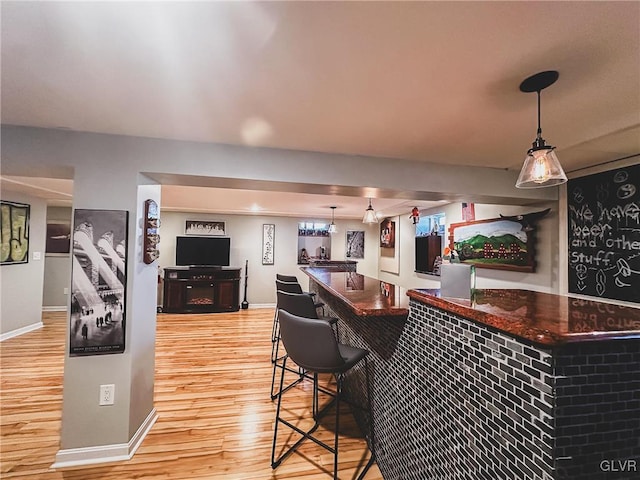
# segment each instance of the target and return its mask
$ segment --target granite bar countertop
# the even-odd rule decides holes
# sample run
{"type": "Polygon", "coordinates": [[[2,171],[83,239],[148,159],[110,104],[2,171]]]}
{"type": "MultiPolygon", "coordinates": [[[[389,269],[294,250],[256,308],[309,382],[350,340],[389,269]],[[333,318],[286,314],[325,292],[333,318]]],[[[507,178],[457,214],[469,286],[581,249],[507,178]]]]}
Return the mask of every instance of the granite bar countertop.
{"type": "Polygon", "coordinates": [[[514,289],[476,289],[474,302],[462,299],[441,297],[439,289],[416,289],[408,291],[408,296],[415,300],[441,309],[495,328],[506,333],[541,345],[554,346],[575,342],[597,341],[621,339],[640,339],[640,308],[631,307],[546,293],[514,289]]]}
{"type": "Polygon", "coordinates": [[[308,263],[312,266],[323,266],[328,265],[326,266],[337,265],[342,265],[344,264],[353,265],[357,264],[357,261],[351,260],[333,260],[319,259],[315,259],[311,258],[308,263]]]}
{"type": "Polygon", "coordinates": [[[353,313],[359,316],[397,316],[405,319],[408,314],[409,299],[407,295],[407,290],[393,284],[359,274],[355,272],[338,272],[320,268],[306,267],[300,269],[330,294],[342,300],[353,313]]]}

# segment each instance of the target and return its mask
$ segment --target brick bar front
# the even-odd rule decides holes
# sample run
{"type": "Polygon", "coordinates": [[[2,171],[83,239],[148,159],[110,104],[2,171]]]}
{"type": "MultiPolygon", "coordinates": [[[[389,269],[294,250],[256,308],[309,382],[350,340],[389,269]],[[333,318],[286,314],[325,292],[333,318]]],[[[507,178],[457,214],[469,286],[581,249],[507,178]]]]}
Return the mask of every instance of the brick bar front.
{"type": "MultiPolygon", "coordinates": [[[[480,304],[466,305],[461,301],[440,298],[437,291],[409,290],[408,316],[401,316],[402,305],[375,307],[373,303],[363,316],[363,300],[356,309],[341,277],[309,273],[311,290],[317,292],[331,315],[339,317],[341,341],[370,350],[370,373],[372,378],[373,446],[381,473],[386,480],[465,479],[640,479],[640,310],[517,290],[485,291],[480,304]]],[[[362,371],[355,371],[346,381],[346,390],[357,402],[366,402],[362,371]]],[[[370,440],[369,419],[355,409],[356,420],[370,440]]]]}

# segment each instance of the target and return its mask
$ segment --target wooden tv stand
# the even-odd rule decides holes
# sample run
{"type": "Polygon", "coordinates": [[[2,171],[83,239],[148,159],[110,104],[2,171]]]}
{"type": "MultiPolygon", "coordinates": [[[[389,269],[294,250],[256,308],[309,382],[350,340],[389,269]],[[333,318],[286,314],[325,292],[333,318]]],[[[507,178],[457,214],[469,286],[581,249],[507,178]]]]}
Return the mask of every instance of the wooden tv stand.
{"type": "Polygon", "coordinates": [[[241,269],[228,267],[190,266],[192,267],[172,267],[164,269],[163,312],[170,313],[211,313],[235,311],[239,310],[240,285],[241,269]]]}

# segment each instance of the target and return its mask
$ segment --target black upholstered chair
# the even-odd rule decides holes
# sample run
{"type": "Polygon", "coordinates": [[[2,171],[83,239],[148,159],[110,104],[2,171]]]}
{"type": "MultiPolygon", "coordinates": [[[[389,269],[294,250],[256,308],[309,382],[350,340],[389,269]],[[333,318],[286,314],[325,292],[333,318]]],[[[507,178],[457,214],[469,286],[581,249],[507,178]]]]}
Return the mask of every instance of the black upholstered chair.
{"type": "MultiPolygon", "coordinates": [[[[304,293],[314,298],[315,293],[303,292],[301,285],[297,281],[293,282],[288,282],[276,279],[276,291],[283,291],[291,293],[301,294],[304,293]]],[[[274,312],[271,341],[272,341],[272,348],[271,359],[272,363],[276,361],[276,356],[278,332],[278,319],[277,315],[278,307],[276,303],[276,308],[274,312]]],[[[315,308],[324,308],[324,303],[322,302],[315,302],[315,308]]],[[[280,276],[287,277],[277,273],[276,277],[280,276]]]]}
{"type": "MultiPolygon", "coordinates": [[[[277,281],[293,283],[298,283],[299,285],[299,282],[296,276],[290,275],[276,274],[276,279],[277,281]]],[[[301,293],[305,293],[310,295],[315,298],[316,293],[314,292],[308,292],[304,291],[301,293]]]]}
{"type": "Polygon", "coordinates": [[[292,275],[276,274],[276,280],[277,280],[285,282],[290,282],[299,283],[297,277],[292,275]]]}
{"type": "MultiPolygon", "coordinates": [[[[326,321],[298,316],[281,309],[279,313],[280,321],[281,338],[287,353],[284,358],[280,384],[281,393],[278,397],[271,460],[273,469],[277,468],[283,460],[293,452],[305,439],[309,439],[334,454],[334,479],[338,478],[339,427],[340,403],[343,399],[343,385],[344,375],[360,362],[364,360],[364,368],[367,398],[367,406],[363,407],[349,402],[353,407],[365,409],[368,413],[368,418],[371,420],[371,403],[367,359],[368,351],[363,349],[338,343],[330,323],[326,321]],[[305,431],[280,416],[284,393],[283,386],[286,363],[289,358],[308,372],[313,373],[314,389],[312,411],[315,422],[312,428],[305,431]],[[318,411],[318,373],[330,373],[335,375],[337,383],[334,401],[335,409],[335,430],[333,447],[313,436],[319,425],[319,419],[326,414],[328,406],[318,411]],[[303,436],[276,459],[276,450],[278,427],[281,423],[303,436]]],[[[370,421],[368,434],[371,456],[358,478],[362,479],[375,460],[374,447],[373,422],[370,421]]]]}
{"type": "MultiPolygon", "coordinates": [[[[335,334],[337,337],[337,325],[338,319],[334,317],[329,317],[318,315],[316,305],[313,300],[309,295],[301,293],[291,293],[281,290],[277,290],[277,316],[283,310],[292,314],[310,319],[327,321],[330,325],[335,326],[335,334]]],[[[283,357],[279,356],[280,346],[280,333],[278,328],[275,346],[275,351],[272,355],[273,364],[273,368],[271,388],[271,399],[274,400],[281,391],[274,392],[276,380],[276,369],[283,368],[281,364],[283,357]]],[[[298,369],[299,378],[294,382],[285,388],[289,389],[304,378],[304,372],[298,369]]],[[[287,371],[294,371],[291,368],[287,371]]]]}

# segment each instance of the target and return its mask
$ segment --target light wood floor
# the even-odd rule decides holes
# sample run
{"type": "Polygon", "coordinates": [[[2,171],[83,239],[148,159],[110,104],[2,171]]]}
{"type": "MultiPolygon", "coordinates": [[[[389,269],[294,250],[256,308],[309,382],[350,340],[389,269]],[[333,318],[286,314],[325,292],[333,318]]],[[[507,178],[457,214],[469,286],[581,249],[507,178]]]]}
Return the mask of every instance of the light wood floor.
{"type": "MultiPolygon", "coordinates": [[[[66,328],[66,313],[44,313],[44,328],[1,343],[1,408],[0,479],[82,480],[105,480],[156,479],[160,480],[229,479],[331,479],[333,456],[308,440],[274,472],[269,465],[276,403],[269,399],[269,390],[272,370],[270,361],[272,309],[251,309],[235,313],[208,315],[158,315],[156,352],[155,404],[159,418],[131,461],[54,471],[50,467],[59,448],[61,417],[63,365],[66,328]]],[[[340,428],[340,479],[354,479],[370,455],[349,411],[342,413],[340,428]]],[[[287,418],[296,420],[311,410],[311,383],[306,382],[285,395],[283,404],[287,418]]],[[[333,415],[329,414],[325,424],[318,431],[318,435],[331,443],[333,415]]],[[[283,428],[279,444],[299,438],[283,428]]],[[[366,476],[367,480],[382,479],[375,464],[366,476]]],[[[307,425],[306,421],[298,420],[298,425],[307,425]]]]}

